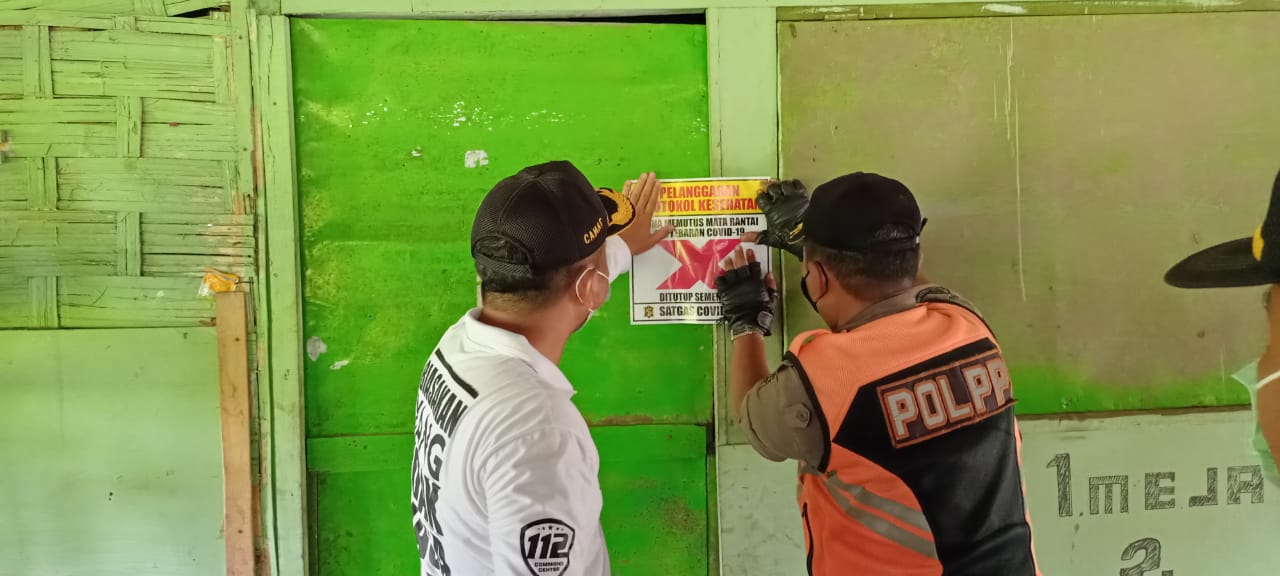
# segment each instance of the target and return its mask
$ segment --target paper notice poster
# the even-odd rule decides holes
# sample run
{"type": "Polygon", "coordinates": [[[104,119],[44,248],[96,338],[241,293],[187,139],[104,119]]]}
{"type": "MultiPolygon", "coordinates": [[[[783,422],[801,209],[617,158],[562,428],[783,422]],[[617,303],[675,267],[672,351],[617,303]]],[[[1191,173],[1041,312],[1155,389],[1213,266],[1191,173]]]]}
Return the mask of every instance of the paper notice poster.
{"type": "MultiPolygon", "coordinates": [[[[631,318],[633,324],[713,324],[722,317],[714,286],[715,278],[722,274],[729,257],[741,243],[740,238],[745,232],[765,230],[766,224],[755,199],[767,186],[769,178],[719,178],[702,179],[662,180],[660,201],[653,220],[654,229],[670,224],[675,226],[673,233],[655,248],[634,258],[631,276],[631,318]]],[[[769,271],[769,253],[766,247],[749,244],[765,272],[769,271]]]]}

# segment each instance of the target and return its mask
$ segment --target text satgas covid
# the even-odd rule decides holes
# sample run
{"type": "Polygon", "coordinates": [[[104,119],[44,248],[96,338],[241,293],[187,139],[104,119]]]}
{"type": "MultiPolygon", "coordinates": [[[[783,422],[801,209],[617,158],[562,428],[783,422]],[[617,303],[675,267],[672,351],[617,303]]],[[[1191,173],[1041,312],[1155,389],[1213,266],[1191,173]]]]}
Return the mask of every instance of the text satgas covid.
{"type": "Polygon", "coordinates": [[[674,305],[660,306],[656,307],[658,318],[678,318],[682,319],[693,318],[700,318],[715,319],[720,317],[722,313],[720,304],[709,305],[694,306],[674,305]]]}

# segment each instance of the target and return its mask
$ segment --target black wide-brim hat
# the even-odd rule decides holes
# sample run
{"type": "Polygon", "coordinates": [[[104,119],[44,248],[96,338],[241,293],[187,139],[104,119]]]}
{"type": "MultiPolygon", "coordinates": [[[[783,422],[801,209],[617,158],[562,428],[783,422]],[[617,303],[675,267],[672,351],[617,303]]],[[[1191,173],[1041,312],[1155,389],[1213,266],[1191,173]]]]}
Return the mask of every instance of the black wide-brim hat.
{"type": "Polygon", "coordinates": [[[1280,174],[1277,174],[1272,190],[1270,203],[1264,221],[1251,237],[1240,238],[1216,245],[1191,255],[1174,265],[1164,276],[1165,283],[1176,287],[1189,289],[1243,287],[1280,283],[1280,174]]]}

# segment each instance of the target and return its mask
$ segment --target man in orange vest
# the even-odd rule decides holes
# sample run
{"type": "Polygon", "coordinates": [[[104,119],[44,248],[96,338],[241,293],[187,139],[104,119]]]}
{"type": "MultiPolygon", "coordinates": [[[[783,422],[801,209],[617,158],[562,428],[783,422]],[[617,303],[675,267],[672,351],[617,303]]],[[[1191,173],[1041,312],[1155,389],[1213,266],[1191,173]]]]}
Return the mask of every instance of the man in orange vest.
{"type": "Polygon", "coordinates": [[[999,345],[974,307],[945,288],[918,282],[920,233],[925,223],[912,193],[898,181],[875,174],[857,173],[839,177],[817,188],[810,199],[798,181],[775,183],[759,198],[769,229],[745,240],[781,248],[802,257],[805,273],[801,286],[806,298],[830,329],[799,334],[776,372],[767,367],[763,336],[769,334],[777,297],[772,278],[762,277],[759,263],[739,247],[726,273],[715,282],[733,339],[729,397],[741,426],[757,451],[770,460],[796,459],[801,463],[799,504],[805,535],[808,570],[811,575],[921,576],[1038,575],[1020,470],[1020,438],[1014,416],[1012,383],[999,345]]]}

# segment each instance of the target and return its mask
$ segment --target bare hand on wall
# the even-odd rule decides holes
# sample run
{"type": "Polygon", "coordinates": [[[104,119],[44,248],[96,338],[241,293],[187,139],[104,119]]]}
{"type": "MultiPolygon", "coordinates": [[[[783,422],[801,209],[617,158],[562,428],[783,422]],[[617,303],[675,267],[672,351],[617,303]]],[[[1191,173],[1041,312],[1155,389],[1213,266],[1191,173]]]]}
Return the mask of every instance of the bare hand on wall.
{"type": "Polygon", "coordinates": [[[633,256],[643,253],[655,246],[669,235],[674,229],[670,224],[652,232],[652,218],[659,202],[661,183],[652,171],[640,175],[637,180],[626,182],[623,193],[633,204],[635,211],[635,219],[628,228],[618,234],[627,244],[633,256]]]}

